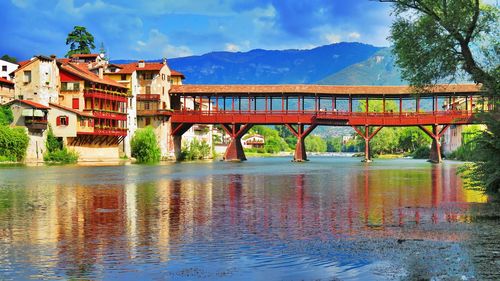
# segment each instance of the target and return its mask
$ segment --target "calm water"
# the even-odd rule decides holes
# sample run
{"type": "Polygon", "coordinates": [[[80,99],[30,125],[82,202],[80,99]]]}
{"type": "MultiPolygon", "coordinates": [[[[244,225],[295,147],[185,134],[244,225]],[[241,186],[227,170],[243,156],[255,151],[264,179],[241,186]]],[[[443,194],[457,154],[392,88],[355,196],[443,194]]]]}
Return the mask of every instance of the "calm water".
{"type": "Polygon", "coordinates": [[[422,277],[474,279],[477,273],[465,246],[474,234],[474,223],[471,208],[486,200],[480,193],[464,190],[460,179],[456,174],[456,164],[431,165],[423,161],[407,160],[379,160],[366,166],[357,159],[316,157],[307,163],[291,163],[288,158],[251,159],[243,163],[216,162],[169,164],[157,166],[126,165],[122,166],[0,167],[0,280],[48,279],[135,280],[139,279],[168,280],[371,280],[409,279],[422,277]]]}

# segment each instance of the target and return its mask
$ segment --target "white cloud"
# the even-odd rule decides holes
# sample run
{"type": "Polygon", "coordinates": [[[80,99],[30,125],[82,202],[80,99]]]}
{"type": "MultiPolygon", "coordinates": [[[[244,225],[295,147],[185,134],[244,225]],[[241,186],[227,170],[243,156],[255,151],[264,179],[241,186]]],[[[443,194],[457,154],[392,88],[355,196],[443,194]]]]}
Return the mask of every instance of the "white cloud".
{"type": "Polygon", "coordinates": [[[176,46],[169,43],[168,37],[157,29],[152,29],[149,33],[147,41],[140,40],[136,41],[135,45],[133,49],[138,52],[140,56],[145,59],[157,59],[161,57],[171,58],[189,56],[193,54],[192,50],[186,46],[176,46]]]}
{"type": "Polygon", "coordinates": [[[337,34],[331,33],[327,33],[329,34],[325,34],[324,37],[329,44],[338,43],[341,41],[341,36],[337,34]]]}
{"type": "Polygon", "coordinates": [[[231,43],[226,43],[225,46],[225,51],[234,52],[236,52],[240,51],[240,47],[238,45],[231,43]]]}
{"type": "Polygon", "coordinates": [[[348,34],[348,38],[351,40],[356,41],[360,39],[361,37],[361,35],[357,32],[352,32],[348,34]]]}

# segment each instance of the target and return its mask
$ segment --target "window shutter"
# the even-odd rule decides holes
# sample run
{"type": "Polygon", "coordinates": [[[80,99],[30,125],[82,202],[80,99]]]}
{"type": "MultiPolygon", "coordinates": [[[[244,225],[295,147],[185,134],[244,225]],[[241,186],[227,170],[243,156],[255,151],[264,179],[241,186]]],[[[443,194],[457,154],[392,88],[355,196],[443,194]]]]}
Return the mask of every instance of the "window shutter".
{"type": "Polygon", "coordinates": [[[60,122],[61,124],[60,120],[60,116],[59,115],[56,119],[56,125],[59,126],[60,126],[60,122]]]}
{"type": "Polygon", "coordinates": [[[79,109],[79,99],[77,98],[73,98],[72,103],[73,106],[71,107],[74,109],[79,109]]]}

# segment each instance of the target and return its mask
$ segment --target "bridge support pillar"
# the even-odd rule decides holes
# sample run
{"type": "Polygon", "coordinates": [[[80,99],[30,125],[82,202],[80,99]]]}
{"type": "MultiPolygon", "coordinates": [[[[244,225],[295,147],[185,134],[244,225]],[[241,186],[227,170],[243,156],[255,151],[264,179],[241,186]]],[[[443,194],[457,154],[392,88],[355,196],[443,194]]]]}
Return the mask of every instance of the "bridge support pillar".
{"type": "Polygon", "coordinates": [[[366,163],[372,162],[371,157],[369,142],[383,127],[384,126],[381,126],[377,128],[370,134],[368,125],[365,125],[364,131],[362,131],[356,126],[352,126],[357,133],[365,140],[365,156],[363,162],[368,162],[366,163]]]}
{"type": "Polygon", "coordinates": [[[231,136],[231,141],[227,148],[223,158],[224,161],[243,161],[247,160],[245,155],[241,141],[242,136],[246,134],[251,128],[253,124],[240,125],[242,124],[222,124],[223,129],[231,136]]]}
{"type": "Polygon", "coordinates": [[[295,149],[294,158],[293,162],[301,162],[308,161],[307,156],[305,144],[305,138],[315,129],[317,125],[313,124],[306,129],[304,125],[300,124],[298,124],[297,129],[294,128],[292,124],[285,124],[292,133],[297,137],[297,141],[295,149]]]}
{"type": "Polygon", "coordinates": [[[181,153],[182,145],[182,136],[186,131],[190,129],[193,124],[185,123],[172,123],[172,129],[171,134],[173,138],[174,150],[174,154],[176,161],[180,161],[183,160],[182,157],[181,153]]]}
{"type": "Polygon", "coordinates": [[[419,126],[428,136],[432,138],[432,142],[430,154],[429,159],[428,161],[432,163],[441,163],[442,161],[441,148],[441,144],[440,140],[445,131],[451,126],[449,125],[444,125],[439,131],[438,125],[436,125],[438,124],[432,125],[432,131],[428,130],[427,128],[423,126],[419,126]]]}

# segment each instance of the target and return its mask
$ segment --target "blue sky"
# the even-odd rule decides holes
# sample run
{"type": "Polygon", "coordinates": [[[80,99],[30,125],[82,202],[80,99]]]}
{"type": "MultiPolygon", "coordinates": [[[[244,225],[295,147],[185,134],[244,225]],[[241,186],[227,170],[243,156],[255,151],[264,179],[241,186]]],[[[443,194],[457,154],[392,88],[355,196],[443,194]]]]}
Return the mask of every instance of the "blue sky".
{"type": "Polygon", "coordinates": [[[0,53],[12,55],[21,60],[39,54],[63,56],[68,48],[65,44],[66,37],[75,25],[85,26],[94,35],[96,46],[103,42],[111,59],[156,59],[164,57],[170,58],[191,55],[198,55],[213,51],[247,51],[253,49],[306,49],[322,45],[343,41],[356,41],[381,46],[388,46],[389,27],[391,22],[390,5],[364,0],[167,0],[129,1],[125,0],[1,0],[0,5],[0,22],[3,26],[0,53]]]}

